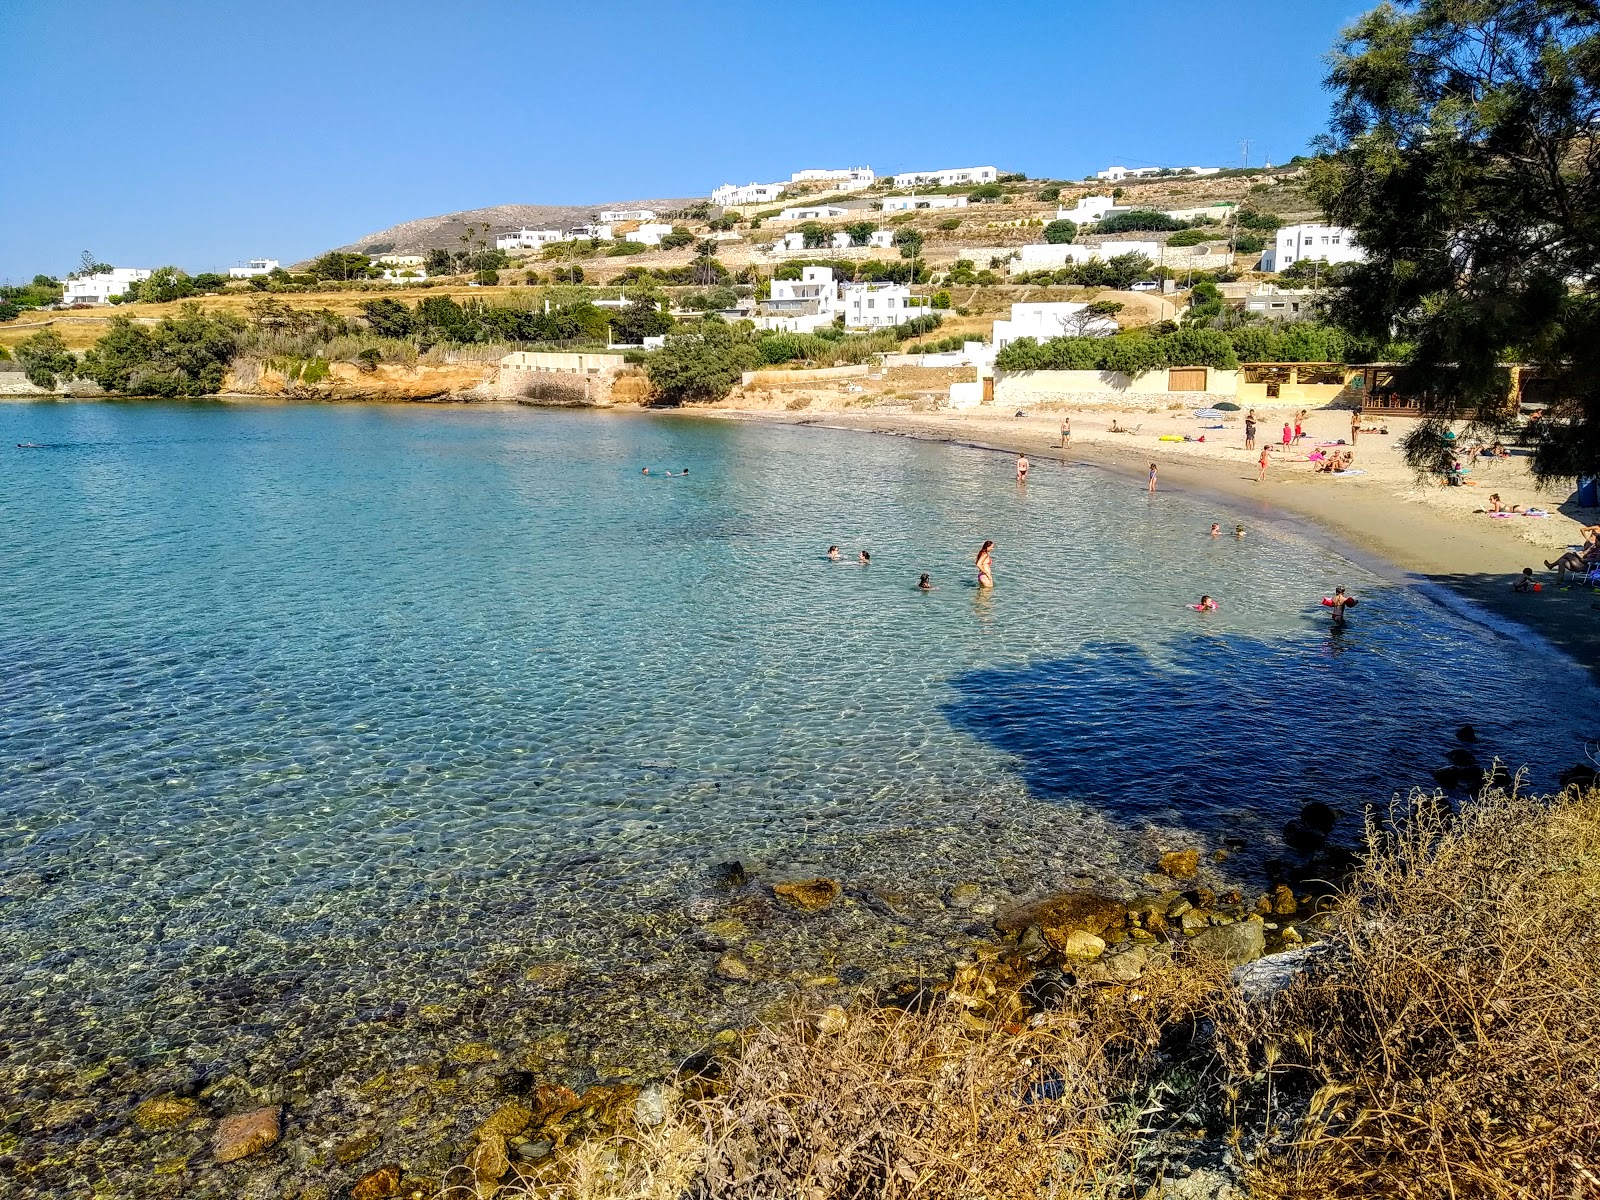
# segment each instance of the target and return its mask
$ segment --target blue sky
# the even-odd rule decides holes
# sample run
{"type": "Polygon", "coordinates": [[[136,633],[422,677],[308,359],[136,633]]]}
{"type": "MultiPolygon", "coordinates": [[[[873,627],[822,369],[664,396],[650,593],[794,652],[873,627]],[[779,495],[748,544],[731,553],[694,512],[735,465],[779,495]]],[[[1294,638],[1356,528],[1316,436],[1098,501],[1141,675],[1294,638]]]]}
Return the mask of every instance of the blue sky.
{"type": "Polygon", "coordinates": [[[118,265],[215,270],[257,255],[293,261],[403,220],[500,203],[588,203],[651,196],[702,195],[721,182],[771,181],[804,167],[866,164],[880,172],[990,163],[1034,176],[1078,177],[1109,164],[1233,165],[1250,138],[1253,163],[1302,153],[1326,120],[1322,57],[1363,0],[1072,0],[979,3],[815,0],[807,5],[466,0],[0,0],[0,94],[7,132],[0,181],[0,281],[71,271],[83,249],[118,265]]]}

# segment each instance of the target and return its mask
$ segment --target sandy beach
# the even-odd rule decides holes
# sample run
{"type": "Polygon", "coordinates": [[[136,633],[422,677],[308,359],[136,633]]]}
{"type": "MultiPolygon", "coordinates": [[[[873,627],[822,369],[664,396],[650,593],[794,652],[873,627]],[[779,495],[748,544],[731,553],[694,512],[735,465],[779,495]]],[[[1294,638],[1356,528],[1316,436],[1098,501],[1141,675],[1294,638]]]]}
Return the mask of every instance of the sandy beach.
{"type": "Polygon", "coordinates": [[[1221,422],[1197,418],[1189,410],[1040,409],[1019,416],[990,409],[922,411],[906,406],[803,411],[720,407],[714,416],[849,429],[967,443],[1030,456],[1096,464],[1126,477],[1142,491],[1150,462],[1158,463],[1159,487],[1215,496],[1234,511],[1246,504],[1266,518],[1295,518],[1328,532],[1445,600],[1453,596],[1470,600],[1488,628],[1513,637],[1519,624],[1571,656],[1600,680],[1600,596],[1577,583],[1565,588],[1543,564],[1581,540],[1580,526],[1600,520],[1600,510],[1578,508],[1571,488],[1541,490],[1529,473],[1525,451],[1514,450],[1511,458],[1476,460],[1463,487],[1445,487],[1421,481],[1402,459],[1398,444],[1413,422],[1409,419],[1364,420],[1363,430],[1354,448],[1356,475],[1321,474],[1306,455],[1320,443],[1350,438],[1350,412],[1345,409],[1312,410],[1304,422],[1305,441],[1284,453],[1280,437],[1287,410],[1260,410],[1257,451],[1244,450],[1243,412],[1225,414],[1221,422]],[[1549,517],[1491,517],[1485,511],[1494,492],[1508,505],[1543,509],[1549,517]],[[1518,594],[1510,586],[1530,566],[1543,590],[1518,594]],[[1265,481],[1256,480],[1259,447],[1273,445],[1265,481]],[[1071,445],[1061,449],[1058,434],[1063,417],[1071,418],[1071,445]],[[1111,433],[1112,422],[1137,432],[1111,433]],[[1206,440],[1160,441],[1164,435],[1206,440]]]}

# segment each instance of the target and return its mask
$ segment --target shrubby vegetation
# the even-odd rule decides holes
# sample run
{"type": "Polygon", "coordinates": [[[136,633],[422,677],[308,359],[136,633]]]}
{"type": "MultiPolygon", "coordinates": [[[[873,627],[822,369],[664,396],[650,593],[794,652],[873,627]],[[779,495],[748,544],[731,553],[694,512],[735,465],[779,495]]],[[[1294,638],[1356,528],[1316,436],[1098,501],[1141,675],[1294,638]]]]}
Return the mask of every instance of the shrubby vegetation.
{"type": "MultiPolygon", "coordinates": [[[[1014,280],[1023,284],[1066,285],[1088,287],[1103,287],[1124,290],[1134,283],[1156,279],[1155,264],[1145,255],[1136,252],[1117,256],[1109,260],[1094,259],[1080,264],[1069,263],[1059,268],[1023,273],[1014,280]]],[[[963,282],[952,274],[951,282],[963,282]]]]}
{"type": "Polygon", "coordinates": [[[52,277],[40,274],[35,276],[31,282],[25,285],[0,287],[0,320],[12,320],[23,310],[44,307],[58,303],[62,298],[64,292],[63,285],[52,277]]]}
{"type": "Polygon", "coordinates": [[[245,322],[230,312],[207,316],[197,304],[185,304],[175,316],[165,317],[155,327],[139,324],[123,316],[112,317],[110,330],[85,354],[77,369],[79,375],[92,379],[107,391],[129,395],[171,397],[198,396],[220,392],[225,372],[238,351],[245,331],[245,322]]]}
{"type": "Polygon", "coordinates": [[[1187,223],[1155,210],[1136,209],[1126,213],[1110,213],[1103,217],[1096,226],[1096,232],[1105,234],[1140,231],[1175,231],[1187,228],[1187,223]]]}
{"type": "Polygon", "coordinates": [[[1072,221],[1064,218],[1051,221],[1044,226],[1043,233],[1043,238],[1046,243],[1053,244],[1070,244],[1075,239],[1077,232],[1077,225],[1072,221]]]}
{"type": "Polygon", "coordinates": [[[69,381],[75,376],[77,364],[75,357],[67,350],[63,341],[53,330],[46,329],[32,335],[17,346],[15,354],[17,361],[22,364],[26,378],[36,386],[49,389],[55,388],[59,381],[69,381]]]}
{"type": "Polygon", "coordinates": [[[1203,366],[1236,370],[1239,361],[1229,338],[1220,331],[1185,327],[1167,334],[1153,336],[1139,331],[1107,337],[1060,337],[1041,343],[1032,338],[1020,338],[1006,346],[996,357],[996,365],[1004,370],[1093,370],[1117,372],[1132,376],[1168,367],[1203,366]]]}

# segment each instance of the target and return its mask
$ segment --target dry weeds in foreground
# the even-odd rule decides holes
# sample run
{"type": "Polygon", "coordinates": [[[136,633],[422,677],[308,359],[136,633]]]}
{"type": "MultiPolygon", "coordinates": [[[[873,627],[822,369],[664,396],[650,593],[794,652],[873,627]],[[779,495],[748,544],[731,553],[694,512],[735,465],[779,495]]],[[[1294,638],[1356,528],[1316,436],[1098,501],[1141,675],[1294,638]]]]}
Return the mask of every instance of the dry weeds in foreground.
{"type": "Polygon", "coordinates": [[[1251,1192],[1262,1200],[1359,1197],[1564,1198],[1600,1196],[1600,791],[1570,791],[1552,801],[1494,793],[1456,816],[1441,811],[1431,797],[1415,796],[1388,826],[1368,828],[1371,853],[1336,914],[1343,957],[1332,969],[1302,978],[1271,1006],[1239,1068],[1277,1058],[1270,1072],[1282,1086],[1316,1089],[1288,1152],[1257,1164],[1251,1192]]]}
{"type": "Polygon", "coordinates": [[[1150,1195],[1162,1098],[1213,1111],[1232,1105],[1234,1152],[1271,1145],[1246,1171],[1255,1200],[1594,1198],[1600,1189],[1600,790],[1545,800],[1493,794],[1455,817],[1431,797],[1415,796],[1386,823],[1368,828],[1369,855],[1335,914],[1334,951],[1264,1008],[1245,1006],[1214,963],[1160,964],[1130,987],[1064,991],[1060,1005],[1028,1016],[1018,989],[1033,969],[1013,959],[963,967],[949,988],[919,995],[916,1009],[835,1010],[749,1033],[697,1099],[673,1098],[664,1124],[566,1147],[548,1162],[445,1189],[451,1200],[501,1195],[557,1200],[1100,1200],[1150,1195]],[[1215,1028],[1215,1039],[1164,1058],[1159,1043],[1177,1027],[1215,1028]],[[1173,1092],[1173,1066],[1189,1081],[1173,1092]]]}

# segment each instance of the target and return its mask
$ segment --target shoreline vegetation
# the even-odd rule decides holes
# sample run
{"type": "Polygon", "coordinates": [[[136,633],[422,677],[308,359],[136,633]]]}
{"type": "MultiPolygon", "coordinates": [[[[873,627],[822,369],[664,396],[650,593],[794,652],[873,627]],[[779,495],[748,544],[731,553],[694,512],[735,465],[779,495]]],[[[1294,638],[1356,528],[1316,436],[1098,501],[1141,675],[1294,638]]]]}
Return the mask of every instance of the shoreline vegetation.
{"type": "MultiPolygon", "coordinates": [[[[549,1200],[805,1197],[1172,1198],[1515,1197],[1587,1195],[1600,1181],[1600,1033],[1584,1015],[1600,1007],[1600,950],[1591,928],[1600,893],[1600,790],[1571,787],[1556,797],[1528,798],[1510,781],[1456,810],[1421,792],[1368,819],[1364,851],[1337,895],[1264,897],[1266,911],[1217,925],[1187,920],[1204,888],[1123,904],[1072,892],[998,916],[996,940],[944,981],[915,981],[851,1005],[810,1009],[715,1040],[666,1082],[578,1094],[542,1085],[497,1107],[477,1128],[470,1152],[440,1180],[408,1177],[398,1163],[372,1169],[352,1186],[353,1198],[526,1196],[549,1200]],[[1256,959],[1262,935],[1271,928],[1281,952],[1256,959]]],[[[1193,877],[1194,851],[1164,858],[1164,870],[1193,877]]]]}

